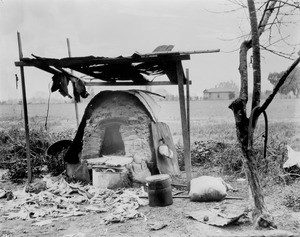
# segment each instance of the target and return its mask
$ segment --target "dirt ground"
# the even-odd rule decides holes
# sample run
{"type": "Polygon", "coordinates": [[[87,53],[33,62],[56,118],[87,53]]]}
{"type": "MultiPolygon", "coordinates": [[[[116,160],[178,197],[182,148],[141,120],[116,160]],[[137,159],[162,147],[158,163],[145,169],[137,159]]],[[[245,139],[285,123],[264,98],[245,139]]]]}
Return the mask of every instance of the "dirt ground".
{"type": "MultiPolygon", "coordinates": [[[[239,190],[236,192],[230,192],[228,196],[235,196],[242,197],[242,200],[238,200],[226,199],[220,202],[197,203],[193,202],[186,198],[174,198],[172,205],[164,207],[152,207],[148,206],[140,207],[139,211],[143,213],[145,217],[140,217],[136,219],[128,220],[124,223],[115,223],[106,225],[102,219],[109,213],[93,214],[73,217],[53,219],[52,223],[40,227],[32,225],[34,221],[10,220],[6,220],[1,209],[0,211],[0,236],[54,236],[72,237],[95,236],[194,236],[300,236],[300,212],[296,212],[284,206],[282,203],[286,189],[295,188],[299,187],[300,182],[294,183],[293,186],[283,186],[265,187],[267,206],[274,217],[279,230],[255,230],[251,222],[242,223],[242,224],[224,227],[217,227],[204,224],[193,219],[188,218],[186,214],[191,211],[222,210],[243,210],[249,206],[247,182],[238,182],[234,178],[226,177],[225,180],[239,190]],[[151,226],[156,224],[162,224],[166,227],[158,230],[151,230],[151,226]]],[[[21,185],[15,185],[7,181],[0,183],[2,189],[10,189],[15,190],[23,187],[21,185]]],[[[6,199],[0,199],[0,203],[5,205],[6,199]]]]}

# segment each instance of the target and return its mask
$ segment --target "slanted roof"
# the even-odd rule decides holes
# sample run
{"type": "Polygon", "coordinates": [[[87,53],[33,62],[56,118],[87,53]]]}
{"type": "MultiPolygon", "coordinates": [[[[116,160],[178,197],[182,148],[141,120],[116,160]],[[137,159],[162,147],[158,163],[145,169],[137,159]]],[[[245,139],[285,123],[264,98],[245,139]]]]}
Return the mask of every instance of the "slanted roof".
{"type": "Polygon", "coordinates": [[[80,100],[79,94],[84,98],[88,95],[85,89],[84,85],[118,86],[127,85],[133,86],[140,85],[163,85],[178,84],[178,76],[183,77],[183,84],[187,84],[181,61],[190,59],[190,54],[211,53],[220,51],[218,50],[206,50],[182,52],[172,52],[174,45],[163,45],[158,47],[151,53],[145,54],[135,53],[131,56],[107,57],[97,57],[93,56],[60,58],[62,59],[40,57],[35,55],[31,58],[27,58],[21,57],[19,62],[15,62],[15,66],[33,66],[47,72],[51,73],[57,82],[55,89],[51,88],[51,91],[59,90],[64,95],[71,97],[66,89],[65,85],[72,81],[74,90],[73,92],[76,102],[80,100]],[[169,81],[155,81],[159,75],[166,75],[169,81]],[[84,76],[79,76],[74,74],[68,73],[69,69],[84,76]],[[63,84],[64,88],[58,86],[63,84]],[[88,80],[82,79],[88,77],[88,80]]]}
{"type": "Polygon", "coordinates": [[[137,53],[137,52],[130,56],[109,57],[97,57],[93,56],[60,58],[62,59],[40,57],[32,54],[33,58],[26,58],[22,57],[19,62],[15,62],[15,66],[33,66],[53,74],[62,73],[68,75],[69,73],[64,69],[69,69],[85,75],[91,77],[91,79],[98,79],[113,85],[121,85],[120,81],[131,81],[133,85],[145,85],[152,84],[156,77],[156,76],[165,74],[169,78],[170,84],[178,84],[178,74],[183,75],[184,83],[186,83],[181,62],[183,60],[190,60],[190,54],[198,54],[219,52],[219,49],[211,50],[181,51],[171,51],[175,45],[160,45],[151,53],[143,54],[137,53]],[[152,79],[147,78],[152,76],[152,79]]]}
{"type": "Polygon", "coordinates": [[[173,52],[155,52],[147,54],[142,54],[134,53],[133,55],[124,57],[120,56],[115,58],[107,57],[97,57],[93,56],[81,57],[71,57],[58,59],[54,58],[46,58],[33,55],[33,58],[22,58],[20,62],[16,62],[16,66],[33,66],[53,74],[61,73],[68,74],[66,69],[70,69],[76,72],[89,76],[92,80],[97,79],[109,83],[117,85],[121,81],[129,81],[133,82],[132,85],[144,85],[151,84],[155,77],[162,75],[167,75],[171,84],[178,84],[177,75],[177,69],[184,75],[181,60],[189,60],[191,56],[187,53],[173,52]]]}
{"type": "MultiPolygon", "coordinates": [[[[123,85],[124,81],[133,82],[129,85],[166,85],[163,83],[153,83],[156,78],[156,76],[165,74],[169,79],[169,84],[178,84],[178,75],[182,76],[184,80],[184,85],[186,82],[182,66],[181,61],[190,59],[190,54],[198,54],[219,52],[219,49],[209,50],[181,51],[173,52],[174,45],[161,45],[156,47],[152,53],[143,54],[137,53],[137,52],[130,56],[109,57],[97,57],[93,56],[60,58],[62,59],[40,57],[32,54],[33,58],[25,58],[21,52],[20,57],[20,61],[14,63],[17,66],[33,66],[53,74],[55,75],[61,73],[71,76],[66,69],[70,69],[76,72],[89,76],[91,80],[98,79],[107,83],[105,85],[123,85]],[[147,77],[152,75],[152,80],[147,77]]],[[[18,34],[19,46],[21,45],[20,38],[18,34]]],[[[89,81],[84,84],[88,85],[89,81]]]]}
{"type": "MultiPolygon", "coordinates": [[[[129,85],[133,86],[140,85],[153,85],[157,76],[163,75],[167,75],[169,82],[161,82],[160,80],[158,85],[163,85],[178,84],[178,74],[182,75],[184,84],[186,84],[186,78],[185,78],[181,61],[190,59],[189,53],[174,52],[166,51],[162,52],[157,51],[147,54],[142,54],[134,53],[133,55],[125,57],[121,56],[115,58],[90,56],[84,57],[71,57],[58,59],[52,58],[46,58],[33,55],[33,58],[23,58],[18,62],[15,63],[16,66],[33,66],[50,73],[53,74],[52,81],[53,79],[54,84],[51,89],[52,93],[57,90],[64,96],[68,96],[72,98],[69,93],[67,87],[70,80],[73,84],[73,94],[77,102],[80,101],[80,96],[84,98],[88,96],[85,85],[108,85],[112,86],[125,85],[129,85]],[[83,77],[89,76],[89,81],[83,79],[77,75],[69,73],[69,69],[78,73],[83,74],[83,77]],[[93,84],[96,80],[98,84],[93,84]]],[[[171,48],[167,48],[169,51],[171,48]]]]}

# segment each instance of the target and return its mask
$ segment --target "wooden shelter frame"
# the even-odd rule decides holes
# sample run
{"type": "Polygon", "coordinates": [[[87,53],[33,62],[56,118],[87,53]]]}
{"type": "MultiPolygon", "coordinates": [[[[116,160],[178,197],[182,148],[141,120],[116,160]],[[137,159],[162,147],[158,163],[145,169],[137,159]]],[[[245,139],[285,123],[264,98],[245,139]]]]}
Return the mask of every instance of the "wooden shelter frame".
{"type": "MultiPolygon", "coordinates": [[[[23,57],[21,38],[20,32],[17,33],[19,54],[19,61],[15,62],[15,66],[19,67],[22,85],[22,93],[26,139],[26,149],[28,178],[28,183],[32,182],[32,174],[29,141],[29,130],[27,106],[26,91],[24,67],[32,66],[53,74],[60,72],[73,76],[72,71],[76,71],[101,80],[101,78],[97,78],[95,73],[88,70],[84,70],[82,65],[89,66],[101,63],[102,64],[110,64],[115,65],[119,64],[152,63],[157,63],[168,62],[174,65],[175,74],[166,73],[170,81],[131,81],[84,81],[85,86],[153,86],[174,85],[178,85],[179,102],[180,108],[181,122],[183,141],[185,170],[186,174],[186,179],[188,186],[192,177],[191,172],[190,134],[190,123],[189,86],[191,82],[189,79],[189,72],[187,68],[185,77],[181,60],[190,60],[190,54],[214,53],[220,51],[219,49],[213,50],[192,51],[184,52],[174,52],[170,51],[160,52],[155,52],[148,54],[137,55],[130,57],[107,58],[90,56],[88,57],[71,57],[69,41],[67,38],[68,52],[70,58],[58,59],[53,59],[37,58],[31,59],[23,57]],[[71,73],[68,73],[64,68],[71,69],[71,73]],[[186,98],[185,96],[184,85],[186,85],[186,98]]],[[[75,104],[75,109],[77,110],[76,102],[75,104]]],[[[78,116],[76,110],[76,118],[78,116]]]]}

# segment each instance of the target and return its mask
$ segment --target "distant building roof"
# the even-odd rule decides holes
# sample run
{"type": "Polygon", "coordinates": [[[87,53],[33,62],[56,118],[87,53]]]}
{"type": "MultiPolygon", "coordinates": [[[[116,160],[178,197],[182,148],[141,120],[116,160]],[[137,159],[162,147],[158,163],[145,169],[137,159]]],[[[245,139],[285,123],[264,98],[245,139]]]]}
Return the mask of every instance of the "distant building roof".
{"type": "Polygon", "coordinates": [[[222,93],[229,92],[235,92],[235,90],[226,88],[212,88],[210,89],[206,89],[202,92],[207,93],[220,93],[224,92],[222,93]]]}

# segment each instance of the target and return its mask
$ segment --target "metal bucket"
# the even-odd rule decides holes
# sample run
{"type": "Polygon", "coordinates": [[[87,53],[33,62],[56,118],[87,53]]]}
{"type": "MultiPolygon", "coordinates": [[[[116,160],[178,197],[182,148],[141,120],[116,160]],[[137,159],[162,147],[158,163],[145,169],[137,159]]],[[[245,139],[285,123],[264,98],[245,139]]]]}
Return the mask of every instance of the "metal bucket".
{"type": "Polygon", "coordinates": [[[128,175],[127,172],[116,172],[111,169],[107,169],[105,170],[97,168],[93,168],[92,171],[92,182],[94,187],[99,188],[117,189],[118,188],[129,187],[128,175]]]}
{"type": "Polygon", "coordinates": [[[170,176],[166,174],[162,174],[158,175],[155,175],[147,177],[146,180],[148,184],[148,191],[149,205],[152,207],[158,206],[162,207],[163,206],[167,206],[173,204],[171,182],[170,176]]]}

